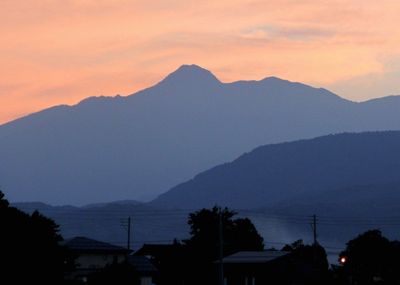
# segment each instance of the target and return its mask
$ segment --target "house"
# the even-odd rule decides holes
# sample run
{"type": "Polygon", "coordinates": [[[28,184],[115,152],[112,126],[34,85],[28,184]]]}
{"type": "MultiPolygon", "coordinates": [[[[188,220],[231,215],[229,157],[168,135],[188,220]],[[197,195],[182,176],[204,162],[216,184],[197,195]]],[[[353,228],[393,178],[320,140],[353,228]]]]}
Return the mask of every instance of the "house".
{"type": "Polygon", "coordinates": [[[122,247],[84,237],[74,237],[76,238],[69,239],[64,242],[64,245],[75,258],[75,270],[67,277],[74,279],[78,279],[83,281],[87,280],[87,276],[102,269],[108,265],[121,263],[126,261],[130,250],[122,247]]]}
{"type": "Polygon", "coordinates": [[[84,237],[76,237],[65,241],[64,245],[68,248],[70,252],[76,256],[76,262],[77,268],[82,269],[96,269],[103,268],[107,265],[124,262],[130,252],[128,249],[103,242],[84,237]]]}
{"type": "Polygon", "coordinates": [[[319,246],[304,246],[292,251],[265,250],[263,251],[242,251],[223,258],[224,280],[224,284],[229,285],[245,285],[272,284],[288,285],[295,284],[299,285],[304,284],[323,284],[328,272],[328,266],[324,249],[319,246]]]}
{"type": "Polygon", "coordinates": [[[283,264],[290,252],[273,250],[266,250],[264,251],[242,251],[223,258],[224,278],[224,284],[229,285],[245,285],[268,284],[274,284],[274,279],[279,278],[284,274],[286,269],[283,264]]]}

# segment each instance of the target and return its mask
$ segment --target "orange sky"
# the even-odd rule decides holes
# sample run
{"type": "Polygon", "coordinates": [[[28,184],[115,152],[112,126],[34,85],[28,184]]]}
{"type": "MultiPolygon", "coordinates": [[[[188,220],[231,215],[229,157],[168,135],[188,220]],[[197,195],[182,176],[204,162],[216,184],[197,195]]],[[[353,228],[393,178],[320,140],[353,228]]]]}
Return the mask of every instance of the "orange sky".
{"type": "Polygon", "coordinates": [[[396,0],[228,0],[42,0],[1,0],[0,7],[0,123],[56,104],[75,104],[85,97],[101,95],[127,95],[157,82],[182,64],[196,63],[210,70],[224,82],[242,79],[259,79],[272,75],[291,80],[328,88],[342,96],[356,101],[393,94],[400,94],[400,28],[400,1],[396,0]]]}

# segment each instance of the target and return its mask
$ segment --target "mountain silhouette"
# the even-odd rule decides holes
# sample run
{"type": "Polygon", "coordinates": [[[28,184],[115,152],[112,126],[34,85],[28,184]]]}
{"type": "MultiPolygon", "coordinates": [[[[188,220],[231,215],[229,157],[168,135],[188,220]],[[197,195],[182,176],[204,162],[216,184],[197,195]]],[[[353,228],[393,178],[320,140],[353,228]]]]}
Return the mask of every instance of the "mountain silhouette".
{"type": "Polygon", "coordinates": [[[56,106],[0,126],[0,184],[10,201],[41,201],[57,205],[64,204],[78,205],[128,199],[148,200],[193,177],[198,173],[216,165],[233,160],[243,153],[261,145],[307,138],[347,131],[395,130],[400,129],[400,98],[392,97],[357,103],[346,100],[326,90],[272,77],[257,81],[240,81],[229,83],[220,82],[211,72],[195,65],[184,65],[156,85],[125,97],[90,97],[73,106],[56,106]]]}
{"type": "Polygon", "coordinates": [[[189,213],[204,207],[211,207],[215,205],[228,206],[238,212],[240,216],[251,218],[269,246],[282,242],[289,243],[301,238],[308,242],[312,242],[312,233],[310,229],[311,215],[318,215],[318,240],[325,246],[343,247],[345,242],[360,233],[372,228],[379,228],[392,238],[397,237],[396,217],[400,215],[399,201],[400,197],[400,131],[396,132],[378,132],[332,135],[306,140],[263,146],[238,158],[232,162],[215,167],[176,187],[149,203],[139,203],[135,201],[119,201],[78,207],[66,206],[51,206],[41,203],[16,203],[12,205],[30,213],[36,209],[55,220],[61,227],[61,232],[64,237],[85,236],[123,246],[126,244],[126,231],[117,221],[124,221],[131,216],[133,220],[133,244],[136,250],[144,243],[171,243],[174,238],[181,240],[188,238],[189,230],[187,220],[189,213]]]}
{"type": "Polygon", "coordinates": [[[293,142],[262,146],[242,156],[230,163],[223,164],[201,173],[194,178],[173,188],[150,203],[152,206],[176,208],[184,206],[190,208],[212,207],[214,205],[226,206],[238,209],[274,209],[278,212],[287,212],[309,209],[307,215],[314,213],[321,203],[329,207],[348,208],[346,211],[351,213],[353,208],[360,206],[367,210],[361,215],[365,215],[374,203],[381,205],[392,205],[393,197],[400,198],[400,132],[372,132],[356,134],[349,134],[331,135],[308,140],[302,140],[293,142]]]}

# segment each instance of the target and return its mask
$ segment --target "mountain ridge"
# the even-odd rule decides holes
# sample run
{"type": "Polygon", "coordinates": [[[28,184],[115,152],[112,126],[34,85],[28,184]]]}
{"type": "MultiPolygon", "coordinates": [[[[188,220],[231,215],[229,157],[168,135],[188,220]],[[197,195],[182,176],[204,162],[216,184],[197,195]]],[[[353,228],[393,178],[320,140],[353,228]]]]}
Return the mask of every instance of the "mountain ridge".
{"type": "Polygon", "coordinates": [[[316,193],[320,195],[324,192],[352,186],[371,184],[379,184],[400,181],[397,174],[400,169],[400,131],[389,131],[385,132],[346,133],[268,145],[258,147],[231,162],[219,165],[197,175],[193,178],[174,187],[151,202],[150,205],[158,207],[178,207],[184,205],[195,208],[210,207],[216,204],[241,209],[266,207],[296,195],[316,193]]]}
{"type": "Polygon", "coordinates": [[[61,104],[49,107],[10,121],[0,124],[0,128],[7,125],[23,119],[56,109],[67,109],[77,107],[80,105],[91,103],[95,101],[104,101],[125,100],[138,95],[149,89],[153,88],[168,80],[172,76],[178,74],[185,74],[186,76],[185,70],[189,70],[191,74],[193,70],[197,70],[193,74],[200,73],[206,74],[215,79],[216,82],[223,85],[252,84],[252,83],[261,84],[265,82],[272,81],[291,84],[309,88],[323,91],[323,92],[349,102],[358,103],[377,102],[383,100],[399,100],[400,95],[390,95],[382,97],[368,99],[360,102],[356,102],[340,96],[323,87],[315,87],[300,82],[284,79],[274,76],[269,76],[259,80],[240,80],[229,82],[222,82],[210,71],[195,64],[184,64],[171,73],[159,82],[150,87],[139,90],[131,94],[124,96],[119,94],[112,96],[105,96],[103,95],[86,97],[75,104],[61,104]]]}
{"type": "MultiPolygon", "coordinates": [[[[183,74],[183,77],[187,77],[187,75],[205,75],[216,80],[214,81],[223,85],[250,84],[255,83],[260,85],[266,82],[275,82],[292,84],[300,86],[325,91],[323,92],[329,93],[347,101],[352,101],[342,97],[322,87],[315,87],[295,81],[292,81],[274,76],[268,76],[259,80],[240,80],[229,82],[222,82],[210,71],[195,64],[184,64],[168,75],[159,82],[150,87],[140,90],[125,96],[119,94],[112,96],[99,95],[97,96],[91,96],[84,98],[75,104],[62,104],[56,105],[31,113],[19,118],[0,124],[0,128],[11,123],[24,119],[33,115],[39,115],[43,112],[51,111],[57,109],[67,109],[77,107],[80,105],[91,103],[95,101],[105,101],[124,100],[140,94],[147,90],[157,86],[163,83],[168,82],[171,78],[180,80],[184,79],[179,75],[183,74]],[[177,74],[179,78],[174,78],[177,74]]],[[[374,100],[379,100],[387,97],[382,97],[380,98],[374,98],[363,102],[374,100]]],[[[396,95],[390,95],[389,97],[400,97],[396,95]]]]}
{"type": "Polygon", "coordinates": [[[81,204],[130,199],[147,201],[201,172],[221,163],[234,160],[244,152],[261,145],[314,137],[334,133],[400,129],[400,103],[382,100],[365,104],[346,100],[327,90],[275,78],[251,82],[238,81],[231,83],[221,83],[208,71],[195,66],[185,66],[175,73],[173,80],[166,84],[159,83],[128,96],[102,97],[92,97],[72,106],[63,105],[45,110],[0,126],[0,154],[2,161],[0,168],[0,179],[3,189],[11,200],[40,200],[53,204],[81,204]],[[188,72],[193,81],[179,79],[188,72]],[[196,80],[198,73],[207,80],[196,80]]]}

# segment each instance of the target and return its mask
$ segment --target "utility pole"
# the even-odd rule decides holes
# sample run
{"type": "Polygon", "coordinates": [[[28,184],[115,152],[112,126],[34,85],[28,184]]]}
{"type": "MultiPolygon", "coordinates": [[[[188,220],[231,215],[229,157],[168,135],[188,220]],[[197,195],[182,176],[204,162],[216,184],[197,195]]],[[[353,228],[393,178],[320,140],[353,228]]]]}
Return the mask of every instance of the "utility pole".
{"type": "Polygon", "coordinates": [[[315,214],[312,216],[312,220],[313,238],[313,256],[314,270],[316,269],[316,265],[318,260],[317,255],[317,249],[318,245],[317,236],[317,217],[315,214]]]}
{"type": "Polygon", "coordinates": [[[128,220],[128,230],[127,245],[127,249],[130,250],[130,246],[131,242],[130,244],[131,230],[131,218],[129,215],[128,220]]]}
{"type": "Polygon", "coordinates": [[[313,245],[317,245],[318,244],[317,239],[317,218],[315,214],[311,217],[313,218],[312,224],[313,234],[313,245]]]}
{"type": "Polygon", "coordinates": [[[224,277],[223,258],[223,222],[222,211],[220,207],[219,212],[219,223],[218,227],[219,249],[219,285],[224,285],[224,277]]]}
{"type": "Polygon", "coordinates": [[[130,243],[131,235],[131,218],[130,216],[126,219],[128,220],[122,219],[121,220],[121,225],[127,232],[127,249],[130,250],[131,241],[130,243]]]}

